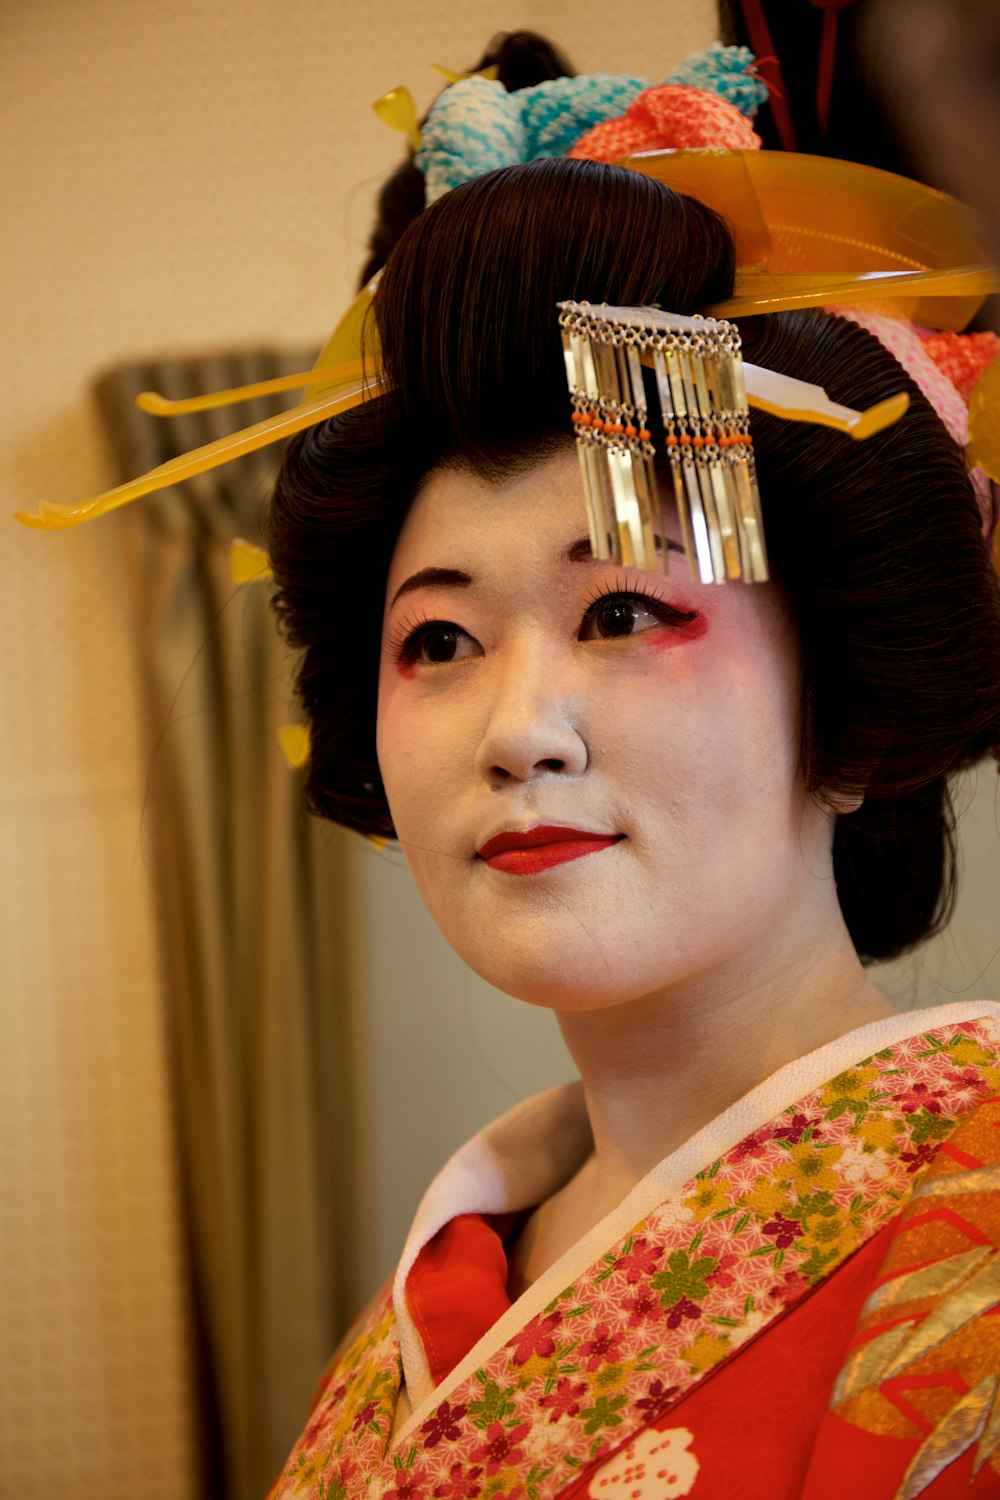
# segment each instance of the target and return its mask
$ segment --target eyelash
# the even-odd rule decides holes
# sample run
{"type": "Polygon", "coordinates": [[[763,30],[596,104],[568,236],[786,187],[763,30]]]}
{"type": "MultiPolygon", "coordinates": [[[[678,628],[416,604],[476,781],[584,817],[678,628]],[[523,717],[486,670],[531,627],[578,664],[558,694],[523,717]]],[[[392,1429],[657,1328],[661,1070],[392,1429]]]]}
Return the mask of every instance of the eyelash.
{"type": "Polygon", "coordinates": [[[386,643],[388,653],[392,661],[398,665],[410,665],[415,661],[417,648],[426,629],[430,624],[447,626],[453,622],[434,620],[425,614],[419,617],[407,619],[393,630],[386,643]]]}
{"type": "Polygon", "coordinates": [[[697,618],[697,611],[680,610],[650,590],[639,584],[630,588],[609,586],[598,589],[589,601],[581,626],[594,618],[600,605],[607,600],[640,601],[649,612],[660,616],[664,625],[678,625],[690,623],[697,618]]]}
{"type": "MultiPolygon", "coordinates": [[[[661,618],[662,624],[676,626],[689,623],[697,618],[697,611],[679,610],[655,593],[639,585],[631,588],[608,586],[597,590],[588,601],[576,638],[583,639],[583,633],[588,623],[594,620],[601,605],[609,600],[641,601],[641,606],[661,618]]],[[[454,631],[464,635],[470,634],[455,622],[443,619],[437,619],[425,614],[422,618],[407,620],[394,630],[387,644],[390,659],[398,666],[412,666],[418,663],[422,644],[432,631],[454,631]]]]}

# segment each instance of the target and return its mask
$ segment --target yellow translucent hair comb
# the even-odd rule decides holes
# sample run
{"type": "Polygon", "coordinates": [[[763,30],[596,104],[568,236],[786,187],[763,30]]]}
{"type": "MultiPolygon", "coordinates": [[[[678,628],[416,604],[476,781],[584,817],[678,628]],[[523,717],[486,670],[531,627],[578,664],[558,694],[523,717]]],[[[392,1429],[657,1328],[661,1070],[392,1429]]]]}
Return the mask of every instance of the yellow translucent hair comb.
{"type": "MultiPolygon", "coordinates": [[[[988,293],[1000,289],[1000,277],[984,263],[963,207],[944,195],[884,172],[828,159],[764,152],[689,151],[643,154],[623,163],[717,208],[735,228],[739,272],[734,299],[703,311],[721,319],[784,308],[863,302],[874,311],[918,317],[930,327],[962,328],[988,293]]],[[[72,503],[42,503],[36,513],[16,513],[21,524],[48,531],[71,527],[303,430],[379,394],[383,388],[373,319],[366,322],[374,281],[353,300],[311,371],[176,403],[149,391],[136,398],[140,408],[163,417],[301,388],[303,399],[289,410],[192,451],[91,499],[72,503]]],[[[861,439],[899,417],[906,403],[882,404],[867,414],[834,405],[815,387],[745,367],[747,402],[787,419],[825,424],[861,439]]]]}

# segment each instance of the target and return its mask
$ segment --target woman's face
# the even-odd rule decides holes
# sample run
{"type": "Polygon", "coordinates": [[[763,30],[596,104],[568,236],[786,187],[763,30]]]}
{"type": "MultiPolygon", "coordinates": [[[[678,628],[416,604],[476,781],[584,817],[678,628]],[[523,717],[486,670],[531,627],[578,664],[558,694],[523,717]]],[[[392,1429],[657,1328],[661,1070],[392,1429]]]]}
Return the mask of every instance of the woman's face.
{"type": "Polygon", "coordinates": [[[451,946],[487,981],[525,1000],[568,1010],[610,1005],[707,978],[724,966],[735,974],[797,914],[815,886],[832,889],[829,823],[804,791],[799,774],[800,661],[794,630],[777,587],[693,584],[675,539],[666,574],[622,568],[590,557],[576,457],[571,450],[501,484],[491,485],[458,468],[433,471],[403,525],[390,568],[384,622],[378,710],[378,756],[394,824],[422,896],[451,946]]]}

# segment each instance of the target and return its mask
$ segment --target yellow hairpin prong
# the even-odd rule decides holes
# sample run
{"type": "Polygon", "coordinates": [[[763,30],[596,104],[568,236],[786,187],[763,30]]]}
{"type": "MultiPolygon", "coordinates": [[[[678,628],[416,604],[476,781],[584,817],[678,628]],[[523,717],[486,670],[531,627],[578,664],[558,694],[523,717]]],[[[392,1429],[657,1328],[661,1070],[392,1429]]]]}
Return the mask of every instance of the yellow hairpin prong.
{"type": "MultiPolygon", "coordinates": [[[[969,401],[969,435],[966,449],[970,466],[980,466],[991,480],[1000,484],[1000,359],[996,359],[983,370],[972,389],[969,401]]],[[[996,556],[1000,562],[1000,551],[996,556]]]]}
{"type": "Polygon", "coordinates": [[[369,316],[372,308],[373,298],[381,273],[380,271],[362,287],[338,322],[321,352],[303,399],[313,399],[327,392],[331,387],[322,372],[363,356],[370,367],[377,367],[379,355],[379,341],[374,318],[369,316]]]}
{"type": "Polygon", "coordinates": [[[263,581],[273,576],[269,557],[265,549],[242,538],[237,538],[232,543],[230,549],[230,570],[232,581],[237,584],[263,581]]]}
{"type": "Polygon", "coordinates": [[[320,384],[326,389],[360,379],[365,374],[365,364],[360,358],[342,364],[314,368],[307,372],[287,375],[238,387],[189,398],[171,399],[152,391],[141,392],[135,399],[136,406],[145,412],[160,417],[184,415],[237,404],[261,397],[320,384]]]}
{"type": "Polygon", "coordinates": [[[938,297],[953,299],[955,319],[947,319],[947,326],[963,327],[967,321],[962,304],[964,299],[978,304],[984,297],[1000,290],[1000,270],[986,265],[974,265],[941,270],[880,271],[863,273],[778,273],[748,269],[737,272],[735,297],[704,310],[708,316],[725,319],[798,308],[911,298],[915,301],[938,297]]]}
{"type": "Polygon", "coordinates": [[[145,495],[219,466],[233,459],[284,439],[331,416],[355,407],[379,392],[382,383],[376,378],[364,386],[333,396],[324,396],[212,442],[159,466],[146,474],[89,500],[72,504],[42,504],[36,514],[17,512],[16,519],[30,528],[49,530],[68,528],[117,508],[145,495]]]}
{"type": "Polygon", "coordinates": [[[291,724],[281,728],[278,737],[281,750],[290,768],[298,769],[307,764],[310,752],[310,739],[308,726],[300,724],[291,724]]]}
{"type": "Polygon", "coordinates": [[[406,135],[412,148],[415,152],[420,150],[422,141],[416,108],[412,97],[408,89],[402,85],[392,89],[374,101],[372,107],[381,120],[391,128],[406,135]]]}
{"type": "Polygon", "coordinates": [[[439,63],[432,63],[431,68],[443,76],[452,84],[459,82],[471,77],[478,77],[495,82],[499,74],[499,65],[493,64],[474,73],[455,71],[439,63]]]}
{"type": "Polygon", "coordinates": [[[901,392],[861,412],[831,401],[822,387],[804,382],[769,369],[744,362],[743,372],[749,406],[782,418],[831,428],[859,440],[867,438],[898,421],[908,408],[910,399],[906,392],[901,392]]]}

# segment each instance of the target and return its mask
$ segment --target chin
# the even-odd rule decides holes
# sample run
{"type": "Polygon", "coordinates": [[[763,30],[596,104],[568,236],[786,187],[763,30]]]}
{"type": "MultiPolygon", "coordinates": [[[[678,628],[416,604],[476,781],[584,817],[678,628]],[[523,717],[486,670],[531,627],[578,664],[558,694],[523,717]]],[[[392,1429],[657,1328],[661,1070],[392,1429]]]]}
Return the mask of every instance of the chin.
{"type": "Polygon", "coordinates": [[[629,973],[614,944],[602,945],[581,931],[581,942],[570,951],[560,945],[509,947],[500,951],[502,939],[485,950],[483,944],[463,945],[449,935],[449,940],[465,963],[491,986],[521,1002],[556,1011],[577,1012],[609,1008],[624,1004],[663,986],[663,974],[629,973]]]}

